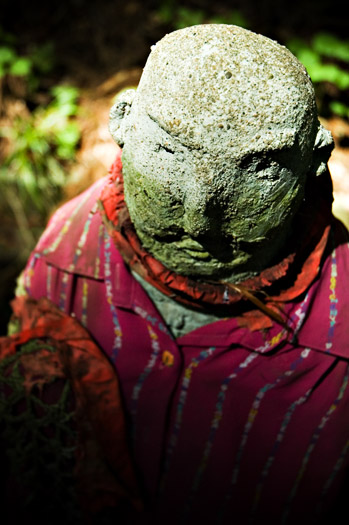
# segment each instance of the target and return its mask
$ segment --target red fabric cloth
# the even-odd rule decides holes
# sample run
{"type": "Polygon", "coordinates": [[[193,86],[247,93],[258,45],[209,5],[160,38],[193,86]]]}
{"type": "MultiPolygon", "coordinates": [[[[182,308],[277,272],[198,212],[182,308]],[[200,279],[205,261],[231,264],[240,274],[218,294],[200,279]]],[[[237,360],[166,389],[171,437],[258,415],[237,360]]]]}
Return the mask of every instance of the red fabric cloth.
{"type": "Polygon", "coordinates": [[[28,396],[34,387],[40,389],[57,379],[68,379],[74,392],[75,412],[75,422],[78,433],[77,453],[75,471],[78,495],[83,509],[87,514],[98,512],[106,507],[116,507],[120,501],[129,500],[140,509],[140,502],[132,463],[126,438],[124,414],[120,396],[119,385],[115,370],[83,327],[73,318],[62,312],[46,298],[42,298],[37,301],[26,297],[18,297],[12,302],[13,316],[20,323],[21,331],[13,336],[0,338],[0,359],[2,360],[15,355],[22,345],[30,341],[40,340],[44,347],[34,353],[21,355],[19,359],[22,370],[23,384],[28,396]]]}

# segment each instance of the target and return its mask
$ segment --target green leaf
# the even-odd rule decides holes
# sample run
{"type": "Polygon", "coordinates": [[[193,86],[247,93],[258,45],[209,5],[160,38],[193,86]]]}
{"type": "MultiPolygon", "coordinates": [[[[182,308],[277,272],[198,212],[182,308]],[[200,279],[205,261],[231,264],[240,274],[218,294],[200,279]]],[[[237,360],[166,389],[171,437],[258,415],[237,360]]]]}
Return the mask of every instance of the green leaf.
{"type": "Polygon", "coordinates": [[[1,184],[7,183],[9,178],[8,175],[9,175],[9,171],[7,167],[7,166],[2,165],[4,166],[0,166],[0,180],[1,184]]]}
{"type": "Polygon", "coordinates": [[[297,57],[301,63],[305,66],[308,71],[309,75],[312,76],[310,71],[314,71],[321,66],[321,63],[319,55],[311,49],[309,48],[303,48],[298,51],[297,56],[297,57]]]}
{"type": "Polygon", "coordinates": [[[62,118],[62,115],[54,109],[50,108],[49,110],[45,111],[37,111],[36,116],[37,127],[40,133],[49,135],[56,132],[57,128],[58,129],[65,125],[66,120],[64,116],[62,118]]]}
{"type": "Polygon", "coordinates": [[[248,28],[250,24],[243,14],[239,11],[237,10],[233,10],[225,16],[223,15],[210,18],[210,23],[226,24],[239,26],[244,28],[248,28]]]}
{"type": "Polygon", "coordinates": [[[329,33],[318,33],[313,40],[313,49],[321,55],[337,59],[344,61],[349,62],[349,41],[340,40],[335,36],[329,33]]]}
{"type": "Polygon", "coordinates": [[[205,15],[204,11],[197,9],[192,9],[184,7],[179,7],[176,13],[175,19],[176,19],[174,26],[177,29],[181,29],[186,27],[195,25],[199,25],[203,23],[205,19],[205,15]]]}
{"type": "Polygon", "coordinates": [[[71,122],[66,125],[63,129],[59,130],[56,134],[56,140],[59,145],[72,147],[74,148],[77,144],[80,138],[80,132],[79,128],[76,123],[71,122]]]}
{"type": "Polygon", "coordinates": [[[37,205],[38,194],[37,196],[37,186],[35,176],[34,176],[32,167],[33,166],[29,165],[20,171],[19,176],[18,183],[22,188],[30,197],[37,205]]]}
{"type": "Polygon", "coordinates": [[[0,46],[0,64],[11,64],[17,57],[17,55],[15,51],[12,47],[6,46],[0,46]]]}
{"type": "Polygon", "coordinates": [[[29,147],[32,152],[41,156],[44,156],[49,150],[50,149],[49,144],[46,138],[44,137],[33,137],[29,144],[29,147]]]}
{"type": "Polygon", "coordinates": [[[50,181],[54,185],[59,188],[63,188],[64,185],[66,181],[67,176],[61,165],[53,156],[49,156],[47,160],[48,169],[48,173],[50,181]]]}
{"type": "Polygon", "coordinates": [[[29,74],[31,70],[32,66],[32,62],[29,58],[21,57],[15,60],[11,65],[9,71],[9,73],[15,76],[25,76],[29,74]]]}
{"type": "Polygon", "coordinates": [[[334,64],[322,64],[320,63],[309,68],[308,72],[311,78],[314,83],[319,82],[330,82],[337,86],[340,90],[344,90],[349,88],[349,73],[340,69],[339,67],[334,64]]]}
{"type": "Polygon", "coordinates": [[[37,168],[33,165],[30,164],[20,172],[20,176],[18,182],[19,189],[21,193],[21,197],[24,201],[29,200],[28,206],[33,206],[41,212],[45,211],[47,207],[47,201],[44,197],[38,186],[36,178],[34,173],[37,168]]]}
{"type": "Polygon", "coordinates": [[[61,103],[60,102],[58,106],[56,102],[52,103],[51,109],[58,115],[65,120],[65,118],[72,116],[73,116],[77,113],[77,109],[78,109],[76,104],[69,101],[61,103]]]}
{"type": "Polygon", "coordinates": [[[73,86],[55,86],[51,91],[56,100],[55,99],[55,104],[59,105],[71,103],[76,103],[77,99],[79,95],[79,89],[73,86]]]}
{"type": "Polygon", "coordinates": [[[349,106],[342,103],[338,101],[331,101],[329,105],[331,111],[335,114],[341,117],[348,118],[349,118],[349,106]]]}
{"type": "Polygon", "coordinates": [[[349,88],[349,72],[343,70],[339,68],[338,67],[336,84],[341,90],[345,90],[349,88]]]}
{"type": "Polygon", "coordinates": [[[74,152],[72,150],[69,146],[62,145],[58,145],[57,148],[56,153],[59,159],[64,160],[71,160],[74,152]]]}

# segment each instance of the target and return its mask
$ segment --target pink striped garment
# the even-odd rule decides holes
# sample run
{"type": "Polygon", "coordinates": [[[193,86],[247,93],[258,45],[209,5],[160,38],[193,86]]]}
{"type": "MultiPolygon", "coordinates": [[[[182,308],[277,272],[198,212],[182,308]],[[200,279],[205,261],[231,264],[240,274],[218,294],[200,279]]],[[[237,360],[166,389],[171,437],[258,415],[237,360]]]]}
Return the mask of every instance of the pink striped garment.
{"type": "Polygon", "coordinates": [[[214,524],[250,523],[287,524],[318,523],[334,505],[347,474],[349,457],[349,255],[347,234],[340,224],[335,222],[330,237],[331,249],[319,275],[304,296],[287,304],[288,325],[295,331],[293,337],[275,322],[269,330],[252,332],[239,326],[233,317],[204,326],[175,340],[149,297],[129,271],[107,233],[98,210],[97,201],[106,179],[101,179],[81,195],[64,205],[52,218],[29,261],[24,275],[27,292],[35,298],[48,297],[64,311],[78,319],[115,365],[130,426],[130,439],[141,485],[146,495],[147,510],[140,523],[179,524],[191,523],[214,524]]]}

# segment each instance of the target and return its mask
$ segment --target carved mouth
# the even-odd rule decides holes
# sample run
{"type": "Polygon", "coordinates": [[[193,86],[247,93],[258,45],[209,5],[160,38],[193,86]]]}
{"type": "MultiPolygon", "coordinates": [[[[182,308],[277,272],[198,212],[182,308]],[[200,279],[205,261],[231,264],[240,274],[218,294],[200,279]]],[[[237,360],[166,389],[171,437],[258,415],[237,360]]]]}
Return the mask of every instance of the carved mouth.
{"type": "Polygon", "coordinates": [[[195,259],[206,260],[211,258],[211,255],[206,251],[202,251],[186,249],[185,248],[184,252],[188,254],[195,259]]]}
{"type": "Polygon", "coordinates": [[[181,251],[189,255],[194,258],[201,260],[211,258],[211,256],[207,249],[195,240],[188,237],[186,237],[174,243],[174,245],[181,251]]]}

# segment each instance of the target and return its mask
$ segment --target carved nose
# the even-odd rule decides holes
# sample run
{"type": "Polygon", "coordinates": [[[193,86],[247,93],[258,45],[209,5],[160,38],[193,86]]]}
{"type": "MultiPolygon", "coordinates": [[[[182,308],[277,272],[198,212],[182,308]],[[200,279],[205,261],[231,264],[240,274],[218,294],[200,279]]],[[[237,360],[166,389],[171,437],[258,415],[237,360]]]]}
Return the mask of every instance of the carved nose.
{"type": "MultiPolygon", "coordinates": [[[[214,207],[212,200],[212,196],[209,195],[207,188],[203,185],[194,183],[188,190],[185,197],[184,206],[185,212],[183,221],[185,221],[183,225],[186,232],[193,238],[204,235],[213,235],[217,229],[217,220],[212,212],[214,207]]],[[[216,213],[219,211],[217,208],[216,213]]]]}

